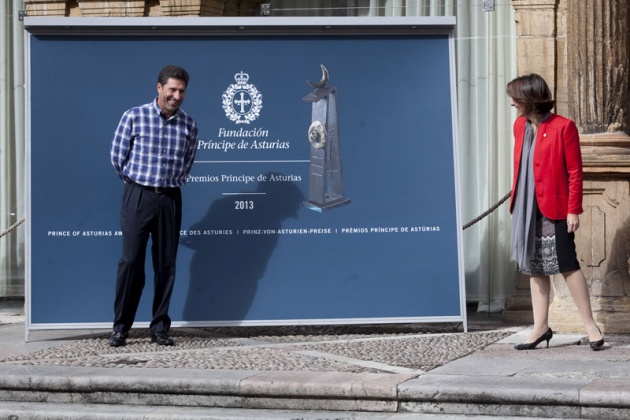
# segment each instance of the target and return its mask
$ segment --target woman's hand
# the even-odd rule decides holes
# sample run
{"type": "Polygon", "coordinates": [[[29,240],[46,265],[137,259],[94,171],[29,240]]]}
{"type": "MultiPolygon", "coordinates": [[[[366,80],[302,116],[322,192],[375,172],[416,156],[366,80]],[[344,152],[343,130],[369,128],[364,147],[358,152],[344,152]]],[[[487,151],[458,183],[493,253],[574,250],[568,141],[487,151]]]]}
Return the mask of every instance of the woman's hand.
{"type": "Polygon", "coordinates": [[[567,228],[569,233],[574,232],[579,228],[579,216],[576,214],[568,214],[566,219],[567,223],[567,228]]]}

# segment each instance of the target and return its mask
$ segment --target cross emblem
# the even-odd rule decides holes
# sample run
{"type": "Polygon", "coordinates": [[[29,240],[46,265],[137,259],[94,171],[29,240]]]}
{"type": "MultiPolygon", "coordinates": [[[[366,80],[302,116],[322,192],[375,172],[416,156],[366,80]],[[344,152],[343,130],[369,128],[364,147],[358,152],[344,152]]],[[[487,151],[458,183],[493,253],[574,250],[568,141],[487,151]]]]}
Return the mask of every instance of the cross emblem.
{"type": "Polygon", "coordinates": [[[240,106],[240,113],[242,114],[246,112],[245,109],[245,105],[248,105],[252,102],[248,99],[244,99],[244,92],[239,92],[240,94],[240,99],[235,99],[234,102],[235,105],[240,106]]]}

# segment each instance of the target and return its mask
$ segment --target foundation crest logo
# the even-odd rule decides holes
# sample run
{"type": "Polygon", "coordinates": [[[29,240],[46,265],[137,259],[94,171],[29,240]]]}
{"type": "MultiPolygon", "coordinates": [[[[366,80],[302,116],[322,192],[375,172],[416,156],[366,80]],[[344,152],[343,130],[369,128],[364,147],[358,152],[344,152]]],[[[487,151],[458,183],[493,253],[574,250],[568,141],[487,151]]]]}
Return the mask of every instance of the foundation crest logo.
{"type": "Polygon", "coordinates": [[[222,96],[222,105],[227,118],[237,124],[249,124],[254,121],[259,117],[262,106],[262,95],[254,85],[249,83],[249,75],[242,71],[234,75],[236,83],[229,85],[227,89],[222,96]]]}

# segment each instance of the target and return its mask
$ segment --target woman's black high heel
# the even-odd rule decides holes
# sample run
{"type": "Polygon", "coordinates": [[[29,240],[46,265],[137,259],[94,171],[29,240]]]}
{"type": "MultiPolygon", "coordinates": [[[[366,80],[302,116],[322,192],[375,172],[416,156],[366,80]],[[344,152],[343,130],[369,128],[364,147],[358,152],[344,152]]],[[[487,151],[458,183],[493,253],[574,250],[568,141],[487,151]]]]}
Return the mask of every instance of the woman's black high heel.
{"type": "Polygon", "coordinates": [[[599,350],[603,347],[604,343],[604,340],[603,335],[598,327],[599,332],[602,337],[600,340],[593,342],[589,340],[589,344],[591,349],[595,351],[599,350]]]}
{"type": "MultiPolygon", "coordinates": [[[[543,340],[547,342],[547,349],[549,346],[549,342],[552,338],[553,336],[553,332],[551,328],[547,328],[549,329],[541,336],[535,341],[531,343],[525,343],[519,344],[515,346],[515,349],[520,350],[528,350],[535,349],[539,343],[540,344],[543,340]]],[[[603,345],[603,341],[602,339],[602,343],[603,345]]]]}

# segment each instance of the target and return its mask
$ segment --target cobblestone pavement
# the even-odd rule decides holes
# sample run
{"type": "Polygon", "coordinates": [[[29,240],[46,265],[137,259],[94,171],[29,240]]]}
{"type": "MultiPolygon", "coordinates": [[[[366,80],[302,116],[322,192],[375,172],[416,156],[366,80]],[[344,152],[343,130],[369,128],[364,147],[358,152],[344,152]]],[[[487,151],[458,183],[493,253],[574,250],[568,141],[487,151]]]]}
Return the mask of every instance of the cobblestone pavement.
{"type": "MultiPolygon", "coordinates": [[[[464,333],[461,325],[449,323],[377,325],[252,327],[176,328],[171,331],[177,345],[172,347],[164,347],[151,343],[147,330],[132,330],[126,347],[110,347],[108,343],[109,332],[79,337],[63,344],[12,357],[0,358],[0,364],[105,367],[223,369],[269,371],[331,371],[340,372],[419,373],[428,371],[470,354],[510,335],[523,328],[504,326],[496,319],[480,314],[468,323],[468,331],[464,333]]],[[[6,313],[0,322],[19,322],[20,318],[8,319],[6,313]]]]}

